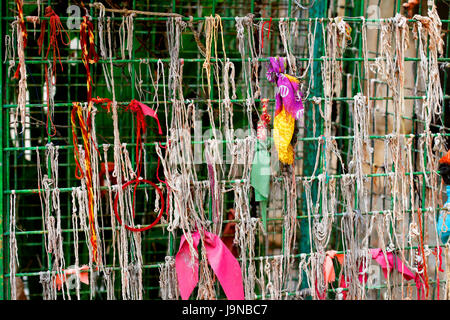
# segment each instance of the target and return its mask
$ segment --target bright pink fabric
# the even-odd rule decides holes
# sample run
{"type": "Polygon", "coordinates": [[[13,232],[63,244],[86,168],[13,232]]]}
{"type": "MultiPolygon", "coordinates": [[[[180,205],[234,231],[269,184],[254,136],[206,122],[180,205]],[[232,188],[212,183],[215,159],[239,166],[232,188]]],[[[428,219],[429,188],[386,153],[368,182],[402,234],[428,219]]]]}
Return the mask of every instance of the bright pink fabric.
{"type": "Polygon", "coordinates": [[[375,249],[370,249],[371,254],[373,259],[375,260],[381,265],[385,278],[387,278],[387,272],[392,270],[395,266],[398,272],[402,273],[404,278],[407,280],[415,279],[415,275],[406,267],[398,257],[391,252],[386,252],[387,260],[386,260],[385,256],[380,248],[375,249]],[[388,260],[389,265],[386,265],[388,260]]]}
{"type": "MultiPolygon", "coordinates": [[[[208,261],[219,281],[226,295],[229,300],[244,300],[244,294],[241,269],[238,262],[230,251],[218,236],[209,232],[204,231],[205,236],[203,240],[208,261]]],[[[198,257],[191,257],[189,245],[184,235],[181,238],[180,247],[175,259],[178,282],[181,296],[183,300],[187,300],[191,294],[198,282],[198,257]]],[[[192,233],[194,250],[197,250],[200,239],[199,231],[192,233]]]]}
{"type": "MultiPolygon", "coordinates": [[[[192,257],[190,252],[189,245],[184,235],[181,238],[180,247],[175,259],[177,276],[178,280],[178,284],[180,291],[181,296],[183,300],[187,300],[193,290],[197,284],[198,280],[198,257],[192,257]]],[[[200,239],[200,235],[198,232],[192,233],[193,246],[197,252],[197,247],[200,239]]]]}
{"type": "Polygon", "coordinates": [[[130,102],[129,106],[133,112],[137,113],[141,112],[145,116],[149,116],[155,119],[157,123],[159,132],[159,134],[162,134],[162,130],[160,124],[157,114],[153,109],[146,105],[134,99],[130,102]]]}
{"type": "MultiPolygon", "coordinates": [[[[416,285],[419,295],[423,288],[423,280],[422,282],[419,274],[414,274],[410,269],[406,267],[398,257],[391,252],[386,252],[387,261],[381,249],[377,248],[375,249],[369,249],[372,257],[382,268],[385,278],[387,278],[387,272],[395,268],[398,272],[403,273],[403,277],[407,280],[415,280],[416,285]],[[388,266],[387,262],[390,264],[388,266]]],[[[365,282],[369,279],[366,272],[363,279],[362,270],[363,272],[362,265],[360,265],[358,278],[361,283],[365,282]]],[[[343,274],[340,279],[340,287],[344,289],[348,287],[347,284],[348,284],[343,274]]],[[[328,251],[326,260],[331,258],[329,253],[333,254],[333,251],[328,251]]],[[[343,299],[346,299],[347,292],[343,290],[343,299]]]]}

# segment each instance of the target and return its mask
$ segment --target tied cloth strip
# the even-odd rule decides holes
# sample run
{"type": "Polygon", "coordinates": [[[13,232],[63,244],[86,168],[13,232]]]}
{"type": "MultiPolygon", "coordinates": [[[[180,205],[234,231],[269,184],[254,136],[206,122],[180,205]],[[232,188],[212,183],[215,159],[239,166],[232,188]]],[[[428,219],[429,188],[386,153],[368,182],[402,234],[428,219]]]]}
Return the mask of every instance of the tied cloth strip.
{"type": "MultiPolygon", "coordinates": [[[[241,268],[238,262],[230,251],[218,236],[205,230],[203,242],[206,252],[207,260],[217,277],[226,295],[229,300],[244,300],[244,293],[241,268]]],[[[176,269],[180,294],[183,300],[187,300],[198,283],[198,272],[199,264],[198,257],[191,257],[191,253],[189,248],[189,244],[184,235],[181,238],[180,247],[175,259],[176,269]]],[[[196,252],[201,237],[200,231],[192,233],[193,246],[196,252]]]]}
{"type": "Polygon", "coordinates": [[[445,203],[439,215],[438,224],[437,223],[438,234],[443,244],[447,243],[450,236],[450,219],[447,219],[447,215],[450,210],[450,150],[441,158],[439,162],[439,171],[441,175],[446,186],[447,201],[445,203]]]}
{"type": "MultiPolygon", "coordinates": [[[[413,280],[415,281],[418,293],[420,293],[423,289],[423,284],[418,273],[414,274],[408,267],[406,267],[398,256],[391,252],[383,253],[382,249],[378,248],[370,249],[371,258],[381,266],[384,276],[387,280],[388,273],[395,269],[402,274],[405,280],[413,280]]],[[[335,281],[335,272],[332,260],[336,257],[340,265],[342,265],[344,260],[345,254],[337,254],[335,250],[326,251],[326,255],[324,263],[324,279],[327,284],[335,281]]],[[[363,274],[362,266],[360,266],[360,274],[358,278],[361,283],[367,283],[368,278],[367,274],[363,274]]],[[[340,281],[340,288],[345,289],[347,288],[347,281],[342,273],[340,281]]],[[[343,299],[346,300],[346,293],[344,290],[343,295],[343,299]]],[[[323,299],[326,297],[324,295],[318,295],[323,299]]]]}
{"type": "MultiPolygon", "coordinates": [[[[61,60],[60,52],[58,44],[58,34],[60,37],[61,43],[66,46],[68,46],[70,42],[70,38],[67,32],[64,28],[61,22],[59,17],[49,5],[45,10],[45,17],[49,19],[50,33],[50,38],[45,59],[48,59],[49,53],[52,48],[53,57],[52,72],[50,79],[54,76],[56,82],[56,58],[58,57],[59,62],[62,72],[63,70],[63,66],[61,60]],[[67,42],[68,43],[64,42],[63,33],[65,33],[67,37],[67,42]]],[[[50,115],[50,88],[49,81],[48,68],[45,68],[45,76],[47,95],[47,112],[46,127],[48,133],[48,125],[50,121],[52,131],[53,132],[49,135],[53,137],[56,133],[56,129],[53,124],[52,118],[50,115]]],[[[43,20],[41,23],[41,30],[40,35],[38,39],[38,44],[39,48],[38,53],[41,54],[44,40],[45,36],[46,26],[47,21],[43,20]]],[[[52,85],[56,84],[52,80],[52,85]]]]}
{"type": "Polygon", "coordinates": [[[324,263],[324,277],[325,281],[327,284],[335,281],[335,272],[333,264],[333,259],[337,257],[337,259],[341,265],[343,264],[344,254],[338,254],[336,250],[331,250],[326,252],[326,255],[324,263]]]}
{"type": "MultiPolygon", "coordinates": [[[[27,45],[27,36],[28,38],[27,30],[25,24],[23,10],[23,0],[16,0],[17,10],[18,8],[18,14],[20,29],[22,34],[23,44],[23,49],[24,51],[27,45]]],[[[14,76],[15,79],[19,79],[20,63],[19,64],[14,76]]]]}
{"type": "MultiPolygon", "coordinates": [[[[161,209],[155,221],[151,224],[145,227],[139,228],[131,227],[125,224],[125,228],[130,231],[137,232],[145,231],[150,229],[159,222],[164,212],[164,198],[162,192],[158,186],[152,182],[141,178],[141,174],[142,164],[141,166],[143,150],[142,136],[145,132],[147,127],[145,120],[145,116],[150,116],[156,120],[158,127],[158,132],[161,136],[163,134],[156,111],[144,104],[138,101],[133,99],[125,109],[135,113],[137,124],[137,130],[136,153],[137,157],[136,162],[136,174],[137,178],[128,182],[122,186],[123,190],[132,184],[134,184],[133,199],[133,219],[135,216],[135,208],[134,206],[137,188],[139,184],[144,183],[152,185],[158,193],[161,200],[161,209]]],[[[114,205],[114,210],[116,218],[121,226],[122,225],[122,221],[119,216],[118,211],[118,194],[116,194],[114,205]]],[[[167,202],[166,214],[170,208],[169,207],[167,202]]],[[[158,163],[158,169],[159,167],[159,161],[158,163]]],[[[159,177],[157,176],[160,183],[159,177]]]]}
{"type": "MultiPolygon", "coordinates": [[[[325,286],[323,291],[321,294],[318,290],[317,281],[316,279],[316,292],[319,299],[324,300],[326,299],[326,295],[328,286],[328,284],[334,282],[336,278],[333,262],[333,259],[337,258],[337,260],[342,267],[344,259],[344,254],[339,254],[334,250],[330,250],[325,253],[326,254],[323,267],[324,274],[325,286]]],[[[341,278],[341,282],[345,287],[345,283],[343,280],[343,274],[341,278]]]]}
{"type": "Polygon", "coordinates": [[[295,127],[295,121],[299,119],[303,116],[304,108],[302,100],[302,94],[299,89],[299,80],[294,77],[284,73],[286,68],[285,63],[285,59],[280,57],[270,57],[266,76],[269,81],[277,84],[276,97],[276,106],[274,122],[274,128],[273,139],[278,152],[278,157],[281,162],[285,164],[292,165],[294,161],[294,151],[291,143],[295,127]]]}
{"type": "MultiPolygon", "coordinates": [[[[403,264],[400,258],[391,252],[386,252],[386,257],[383,253],[382,249],[379,248],[375,249],[369,249],[373,259],[381,266],[384,276],[387,280],[387,276],[394,268],[400,273],[401,273],[405,280],[409,281],[410,280],[415,280],[418,296],[423,289],[423,283],[420,278],[419,273],[414,274],[410,269],[403,264]]],[[[360,276],[360,281],[362,281],[362,276],[360,276]]]]}
{"type": "Polygon", "coordinates": [[[268,99],[262,99],[263,105],[261,119],[258,123],[257,130],[257,144],[254,159],[252,165],[251,178],[250,182],[255,191],[255,201],[260,202],[261,209],[261,213],[264,229],[267,230],[267,205],[270,189],[270,176],[271,172],[270,165],[270,155],[267,149],[267,136],[268,126],[271,120],[271,116],[269,114],[267,109],[268,99]]]}
{"type": "MultiPolygon", "coordinates": [[[[402,274],[405,280],[411,280],[416,278],[412,271],[402,263],[401,259],[397,256],[390,252],[386,252],[386,258],[381,248],[374,249],[369,249],[372,256],[372,259],[376,261],[381,267],[383,272],[384,277],[387,278],[388,273],[395,268],[398,272],[402,274]]],[[[362,276],[360,276],[360,280],[362,280],[362,276]]]]}

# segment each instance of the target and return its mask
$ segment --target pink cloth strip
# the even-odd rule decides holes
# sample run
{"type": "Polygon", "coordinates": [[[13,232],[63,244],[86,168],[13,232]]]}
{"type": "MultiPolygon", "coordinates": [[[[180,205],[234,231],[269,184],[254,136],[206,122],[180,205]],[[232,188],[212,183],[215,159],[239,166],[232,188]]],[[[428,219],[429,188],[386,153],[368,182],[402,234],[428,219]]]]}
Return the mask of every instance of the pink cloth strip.
{"type": "Polygon", "coordinates": [[[159,134],[162,134],[162,130],[160,124],[157,114],[153,109],[146,105],[134,99],[130,103],[130,105],[129,105],[133,112],[138,112],[138,110],[141,110],[143,114],[144,115],[149,116],[155,119],[157,123],[159,132],[159,134]]]}
{"type": "MultiPolygon", "coordinates": [[[[208,261],[219,281],[226,295],[229,300],[244,300],[244,293],[241,268],[238,262],[230,251],[218,236],[205,230],[204,232],[205,236],[203,240],[208,261]]],[[[198,282],[198,258],[191,256],[189,245],[184,235],[181,238],[180,247],[175,259],[178,282],[181,296],[183,300],[187,300],[191,294],[198,282]]],[[[194,250],[197,250],[200,238],[199,231],[192,233],[194,250]]]]}
{"type": "Polygon", "coordinates": [[[385,278],[387,278],[387,272],[392,270],[395,267],[397,271],[403,274],[403,276],[406,280],[410,280],[415,279],[415,276],[410,269],[406,267],[398,257],[391,252],[386,252],[387,261],[382,251],[379,247],[378,249],[370,249],[371,254],[373,259],[375,260],[381,265],[385,278]],[[388,266],[387,262],[389,263],[388,266]]]}

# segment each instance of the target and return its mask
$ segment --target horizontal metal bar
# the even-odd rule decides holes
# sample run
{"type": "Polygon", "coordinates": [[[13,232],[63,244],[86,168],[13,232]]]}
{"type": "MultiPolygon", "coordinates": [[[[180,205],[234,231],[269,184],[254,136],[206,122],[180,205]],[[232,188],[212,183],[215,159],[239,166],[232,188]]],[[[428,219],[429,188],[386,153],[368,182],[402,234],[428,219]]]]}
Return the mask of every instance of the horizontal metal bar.
{"type": "MultiPolygon", "coordinates": [[[[32,230],[30,231],[16,231],[15,235],[23,236],[30,235],[38,235],[47,234],[48,232],[44,230],[32,230]]],[[[378,214],[382,215],[392,213],[392,210],[382,210],[380,211],[375,211],[361,212],[361,215],[374,215],[378,214]]],[[[436,208],[418,208],[414,210],[414,214],[420,210],[422,213],[441,210],[442,208],[438,207],[436,208]]],[[[324,215],[320,214],[318,215],[306,215],[296,216],[297,220],[303,219],[314,218],[320,218],[324,215]]],[[[280,222],[284,221],[284,217],[278,218],[267,218],[267,222],[280,222]]],[[[223,220],[221,224],[234,223],[238,223],[242,220],[238,219],[233,219],[231,220],[223,220]]],[[[342,217],[348,214],[348,212],[339,212],[331,214],[335,217],[342,217]]],[[[74,232],[76,229],[61,229],[61,233],[67,233],[74,232]]],[[[145,241],[154,240],[161,240],[169,238],[168,237],[162,237],[145,239],[145,241]]],[[[99,227],[99,230],[107,231],[112,230],[112,227],[99,227]]],[[[166,227],[169,225],[161,223],[154,226],[156,227],[166,227]]],[[[403,212],[407,213],[411,213],[413,212],[412,208],[407,210],[403,210],[403,212]]],[[[9,236],[10,232],[8,231],[3,233],[4,236],[9,236]]],[[[85,230],[78,229],[77,231],[82,233],[85,230]]],[[[120,230],[121,226],[118,226],[114,229],[120,230]]],[[[280,209],[267,210],[270,211],[276,211],[280,209]]],[[[25,221],[27,219],[21,218],[25,221]]],[[[138,224],[137,227],[141,227],[138,224]]]]}
{"type": "MultiPolygon", "coordinates": [[[[142,63],[146,62],[153,63],[157,63],[158,61],[167,62],[171,62],[170,58],[162,58],[158,59],[154,58],[150,58],[146,59],[120,59],[114,60],[113,58],[113,63],[142,63]]],[[[348,61],[353,62],[376,61],[376,58],[356,58],[358,57],[351,58],[348,57],[344,58],[333,58],[337,61],[348,61]]],[[[296,57],[296,60],[301,61],[309,62],[310,60],[319,62],[329,60],[333,59],[325,57],[311,59],[307,58],[296,57]]],[[[48,59],[31,60],[25,60],[25,64],[47,64],[52,61],[48,59]]],[[[202,58],[178,58],[184,62],[205,62],[206,59],[202,58]]],[[[66,64],[80,64],[84,62],[80,59],[74,60],[60,59],[61,63],[66,64]]],[[[229,60],[233,62],[252,61],[250,57],[246,59],[236,58],[229,58],[229,60]]],[[[405,57],[403,61],[421,61],[421,58],[405,57]]],[[[270,58],[255,58],[254,60],[261,62],[268,62],[270,58]]],[[[108,59],[99,59],[97,63],[104,63],[106,64],[112,62],[108,59]]],[[[438,62],[449,62],[450,58],[438,58],[438,62]]],[[[213,62],[220,62],[224,59],[218,59],[212,58],[208,61],[213,62]]],[[[7,60],[2,63],[8,65],[10,60],[7,60]]],[[[17,63],[20,61],[16,58],[15,62],[17,63]]]]}
{"type": "MultiPolygon", "coordinates": [[[[3,148],[3,152],[33,150],[31,151],[42,150],[48,150],[48,145],[44,146],[18,147],[7,147],[3,148]]],[[[323,140],[324,138],[323,136],[313,137],[302,137],[298,136],[297,140],[300,141],[307,141],[305,142],[323,140]]],[[[372,140],[379,139],[385,139],[398,136],[393,134],[389,134],[385,135],[370,135],[368,138],[372,140]]],[[[398,137],[411,138],[418,138],[427,136],[428,135],[423,133],[421,134],[399,134],[398,137]]],[[[335,136],[331,137],[331,140],[352,140],[355,136],[349,135],[351,136],[335,136]]],[[[73,149],[73,145],[53,145],[53,147],[58,147],[59,150],[73,149]]],[[[166,142],[150,142],[142,144],[145,146],[166,145],[166,142]]],[[[445,137],[450,136],[450,133],[433,133],[429,135],[432,137],[437,137],[441,136],[445,137]]],[[[219,143],[234,143],[240,140],[237,139],[233,140],[218,140],[219,143]]],[[[137,145],[134,143],[122,143],[122,146],[130,147],[134,147],[137,145]]],[[[191,144],[203,144],[208,141],[191,141],[191,144]]],[[[98,144],[101,146],[107,146],[111,147],[115,145],[111,144],[98,144]]],[[[272,138],[267,138],[271,141],[272,138]]]]}
{"type": "MultiPolygon", "coordinates": [[[[43,190],[35,189],[17,189],[15,190],[4,190],[4,194],[9,194],[13,193],[20,194],[36,194],[40,192],[44,192],[43,190]]],[[[361,176],[366,178],[377,177],[383,177],[390,176],[395,174],[395,171],[390,173],[382,173],[368,174],[361,176]]],[[[296,176],[296,181],[309,180],[313,181],[319,179],[319,176],[296,176]]],[[[229,184],[242,183],[246,182],[246,179],[239,179],[235,180],[223,180],[218,183],[229,184]]],[[[336,175],[328,175],[329,178],[340,179],[344,177],[355,177],[355,174],[338,174],[336,175]]],[[[423,172],[419,171],[420,172],[408,172],[402,173],[407,176],[412,174],[413,176],[418,175],[431,174],[430,171],[423,172]]],[[[76,187],[66,187],[57,189],[61,192],[71,192],[76,187]]],[[[142,185],[137,188],[145,188],[152,186],[142,185]]],[[[100,187],[101,190],[108,190],[108,187],[100,187]]],[[[205,180],[203,181],[197,181],[194,183],[202,183],[209,180],[205,180]]],[[[281,181],[283,179],[280,177],[276,178],[281,181]]],[[[163,184],[157,184],[158,186],[163,187],[163,184]]],[[[436,171],[436,175],[440,173],[440,171],[436,171]]],[[[50,191],[54,191],[51,188],[50,191]]]]}
{"type": "MultiPolygon", "coordinates": [[[[191,102],[198,103],[223,103],[224,99],[191,99],[183,101],[186,105],[191,102]]],[[[351,101],[355,99],[352,97],[334,97],[330,99],[327,98],[327,101],[351,101]]],[[[172,104],[174,101],[166,101],[162,100],[158,101],[152,101],[141,101],[142,103],[147,104],[172,104]]],[[[369,97],[369,101],[390,101],[394,99],[391,97],[369,97]]],[[[426,96],[405,96],[404,99],[407,100],[421,100],[426,99],[426,96]]],[[[25,106],[30,108],[41,107],[47,107],[46,103],[36,103],[34,104],[26,104],[25,106]]],[[[54,107],[73,107],[73,103],[54,103],[54,107]]],[[[247,99],[230,99],[230,103],[245,103],[247,99]]],[[[315,97],[313,98],[307,98],[302,101],[313,101],[317,98],[319,98],[325,102],[325,97],[315,97]]],[[[3,107],[6,108],[16,108],[18,104],[4,104],[3,107]]],[[[128,105],[131,101],[123,101],[121,102],[116,102],[120,105],[128,105]]],[[[444,100],[450,99],[450,95],[443,95],[444,100]]],[[[255,102],[261,102],[262,99],[254,99],[255,102]]],[[[267,99],[271,102],[275,102],[275,99],[267,99]]]]}
{"type": "MultiPolygon", "coordinates": [[[[15,274],[16,277],[29,276],[39,276],[44,273],[48,271],[43,271],[41,272],[24,272],[15,274]]],[[[252,257],[252,260],[257,261],[263,261],[267,259],[272,259],[283,256],[281,255],[269,255],[267,256],[252,257]]],[[[152,264],[146,264],[142,265],[142,269],[150,269],[159,268],[165,262],[161,261],[163,262],[152,264]]],[[[288,256],[295,259],[300,258],[304,256],[306,257],[311,255],[311,253],[303,253],[299,254],[292,254],[288,256]]],[[[395,250],[414,250],[418,249],[418,246],[410,246],[400,249],[395,250]]],[[[120,270],[120,267],[107,267],[113,270],[120,270]]],[[[345,254],[347,251],[337,251],[336,254],[345,254]]],[[[429,245],[430,250],[439,246],[433,245],[429,245]]],[[[80,270],[80,272],[90,272],[90,270],[80,270]]],[[[6,274],[5,273],[5,277],[10,277],[10,273],[6,274]]],[[[241,261],[241,258],[237,258],[238,261],[241,261]]],[[[59,274],[56,271],[55,274],[59,274]]]]}
{"type": "MultiPolygon", "coordinates": [[[[335,19],[333,18],[287,18],[289,17],[282,18],[272,17],[274,18],[266,17],[254,17],[252,21],[285,21],[296,22],[294,21],[302,22],[317,21],[318,23],[331,22],[335,19]]],[[[366,19],[363,17],[342,17],[344,21],[351,23],[361,23],[364,21],[370,23],[384,22],[388,22],[394,18],[370,19],[366,19]]],[[[145,17],[140,17],[138,16],[133,18],[134,21],[167,21],[170,17],[151,16],[145,17]]],[[[221,17],[222,21],[234,22],[236,17],[221,17]]],[[[195,21],[204,21],[209,17],[193,17],[192,19],[195,23],[195,21]]],[[[13,16],[11,17],[1,17],[1,20],[13,21],[17,18],[13,16]]],[[[75,19],[72,17],[59,16],[61,21],[66,21],[70,19],[75,19]]],[[[108,17],[112,20],[122,20],[122,17],[108,17]]],[[[190,17],[182,17],[182,21],[190,21],[190,17]]],[[[42,16],[41,15],[40,20],[49,20],[50,18],[42,16]]],[[[417,19],[407,19],[407,22],[417,22],[417,19]]],[[[445,19],[440,21],[447,24],[450,20],[445,19]]],[[[91,19],[95,21],[100,19],[97,17],[92,17],[91,15],[91,19]]],[[[26,15],[25,20],[29,17],[26,15]]],[[[29,16],[32,18],[33,16],[29,16]]]]}
{"type": "MultiPolygon", "coordinates": [[[[387,283],[383,284],[374,286],[370,286],[366,285],[364,288],[367,290],[378,290],[386,288],[388,288],[388,284],[387,283]]],[[[299,295],[302,291],[291,291],[287,292],[282,292],[281,296],[295,296],[299,295]]],[[[396,286],[400,286],[402,282],[403,283],[409,281],[403,278],[402,278],[400,283],[394,284],[396,283],[390,283],[389,287],[392,288],[396,286]]],[[[325,291],[334,293],[338,292],[338,288],[329,288],[325,291]]],[[[438,282],[435,280],[430,280],[429,279],[428,284],[437,284],[438,282]]],[[[258,294],[257,293],[256,298],[257,299],[262,299],[264,295],[258,294]]],[[[350,290],[347,288],[339,288],[342,292],[350,290]]],[[[439,283],[446,283],[448,281],[445,279],[443,280],[439,280],[439,283]]],[[[271,298],[270,292],[265,295],[265,298],[271,298]]]]}

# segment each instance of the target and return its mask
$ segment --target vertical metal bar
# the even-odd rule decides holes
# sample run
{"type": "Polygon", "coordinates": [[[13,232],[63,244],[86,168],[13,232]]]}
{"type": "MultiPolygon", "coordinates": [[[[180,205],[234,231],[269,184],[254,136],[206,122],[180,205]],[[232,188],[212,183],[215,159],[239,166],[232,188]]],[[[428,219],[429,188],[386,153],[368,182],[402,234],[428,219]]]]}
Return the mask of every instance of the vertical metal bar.
{"type": "MultiPolygon", "coordinates": [[[[4,185],[3,184],[3,173],[5,169],[3,165],[3,128],[5,127],[3,124],[3,111],[4,113],[3,104],[4,98],[3,91],[4,93],[3,82],[3,75],[4,65],[2,64],[0,68],[0,133],[0,196],[0,300],[4,300],[4,290],[5,292],[4,283],[4,258],[3,254],[4,250],[3,223],[4,221],[3,216],[5,213],[3,206],[4,185]]],[[[0,38],[3,39],[4,38],[3,29],[3,18],[0,22],[0,38]]],[[[3,1],[0,1],[0,16],[3,17],[3,1]]],[[[0,61],[3,61],[3,50],[0,50],[0,61]]]]}
{"type": "MultiPolygon", "coordinates": [[[[72,178],[71,174],[72,162],[72,158],[70,155],[70,150],[65,150],[67,159],[66,178],[67,186],[71,185],[72,178]]],[[[67,68],[67,85],[68,83],[67,91],[67,95],[68,101],[72,101],[71,92],[71,87],[70,85],[72,81],[71,73],[72,65],[68,63],[67,68]]],[[[66,252],[68,252],[68,260],[70,264],[72,256],[71,242],[72,240],[72,233],[68,233],[66,237],[67,237],[67,241],[66,252]]],[[[72,197],[68,196],[66,201],[67,205],[68,219],[67,218],[68,228],[72,228],[72,220],[69,213],[72,207],[71,198],[72,197]]],[[[67,111],[67,137],[69,137],[68,141],[73,141],[71,126],[68,124],[71,124],[71,113],[67,111]]],[[[69,29],[68,32],[70,37],[72,34],[72,30],[69,29]]],[[[70,41],[69,43],[69,49],[70,47],[70,41]]]]}
{"type": "MultiPolygon", "coordinates": [[[[445,40],[446,48],[445,58],[449,57],[449,52],[450,34],[448,31],[446,34],[446,42],[445,40]]],[[[444,72],[444,87],[443,89],[444,97],[447,93],[448,72],[444,72]]],[[[445,128],[446,124],[446,120],[445,122],[446,116],[446,114],[445,109],[446,111],[445,102],[442,110],[443,112],[442,117],[443,121],[443,125],[445,128]]],[[[450,10],[449,10],[447,18],[447,20],[450,20],[450,10]]],[[[447,23],[447,29],[446,29],[447,31],[450,24],[450,23],[447,23]]]]}
{"type": "MultiPolygon", "coordinates": [[[[8,168],[10,168],[9,158],[11,152],[6,152],[6,164],[5,168],[2,168],[2,174],[3,178],[2,183],[4,182],[7,186],[3,189],[10,189],[10,176],[8,168]]],[[[4,145],[10,147],[10,117],[11,109],[7,108],[6,111],[6,126],[5,124],[6,132],[6,137],[5,142],[7,143],[2,144],[2,149],[4,145]]],[[[9,239],[8,239],[5,246],[3,251],[4,257],[6,263],[5,268],[9,273],[9,239]]],[[[5,79],[6,83],[6,99],[9,100],[10,98],[9,77],[6,73],[5,79]]],[[[9,287],[6,281],[4,281],[5,295],[5,299],[10,298],[10,292],[8,289],[9,287]]],[[[9,219],[9,215],[5,213],[4,220],[4,226],[8,231],[9,219]]],[[[1,212],[9,212],[9,197],[3,197],[6,205],[6,209],[1,212]]],[[[9,17],[9,10],[5,6],[6,16],[9,17]]],[[[5,196],[2,191],[2,197],[5,196]]]]}
{"type": "MultiPolygon", "coordinates": [[[[49,126],[48,125],[46,135],[47,133],[47,144],[51,144],[51,126],[49,126]]],[[[48,271],[52,271],[52,264],[51,253],[47,253],[48,261],[48,271]]],[[[51,170],[51,164],[49,159],[47,162],[48,169],[49,168],[47,172],[49,180],[50,179],[52,179],[51,170]]],[[[48,205],[52,208],[52,197],[50,197],[48,205]]],[[[48,43],[50,43],[50,33],[48,33],[47,38],[48,43]]],[[[44,59],[44,50],[42,50],[41,57],[43,61],[44,59]]],[[[47,6],[51,6],[51,1],[49,0],[47,2],[47,6]]],[[[48,66],[48,62],[47,64],[43,64],[42,67],[47,68],[48,66]]],[[[50,110],[48,104],[47,106],[47,114],[50,110]]],[[[47,89],[50,95],[51,93],[48,87],[47,89]]],[[[52,81],[52,77],[50,77],[50,81],[52,81]]],[[[49,97],[46,98],[49,99],[49,97]]],[[[44,238],[45,240],[45,235],[44,238]]]]}
{"type": "MultiPolygon", "coordinates": [[[[210,78],[209,80],[211,84],[211,86],[208,99],[213,100],[214,98],[214,68],[211,66],[209,66],[211,74],[210,73],[210,78]]],[[[212,191],[209,198],[209,219],[212,223],[213,220],[212,203],[212,191]]],[[[216,6],[216,0],[212,0],[212,15],[214,18],[216,6]]],[[[211,56],[212,58],[215,53],[211,52],[211,56]]],[[[211,51],[215,49],[212,45],[211,51]]],[[[211,130],[212,129],[211,124],[210,125],[209,129],[211,130]]],[[[211,102],[212,106],[213,102],[211,102]]],[[[213,136],[209,137],[212,138],[212,137],[213,136]]]]}
{"type": "MultiPolygon", "coordinates": [[[[319,19],[323,17],[326,9],[326,0],[316,0],[315,4],[309,10],[309,15],[311,19],[315,19],[315,23],[317,24],[314,47],[314,59],[320,58],[323,54],[323,36],[322,32],[323,24],[319,19]]],[[[304,176],[311,176],[313,173],[315,161],[316,147],[314,142],[304,143],[304,148],[303,172],[304,176]]],[[[314,132],[313,123],[314,119],[320,119],[320,110],[310,103],[305,112],[305,136],[313,137],[314,132]]],[[[309,228],[308,219],[300,219],[300,241],[299,248],[301,253],[310,253],[311,245],[309,237],[309,228]]],[[[315,61],[312,63],[314,75],[314,81],[311,90],[311,96],[322,97],[323,93],[323,87],[321,75],[321,61],[315,61]]],[[[307,215],[307,208],[306,201],[303,201],[302,206],[302,215],[307,215]]],[[[314,184],[312,187],[312,195],[317,194],[317,189],[314,184]]]]}

